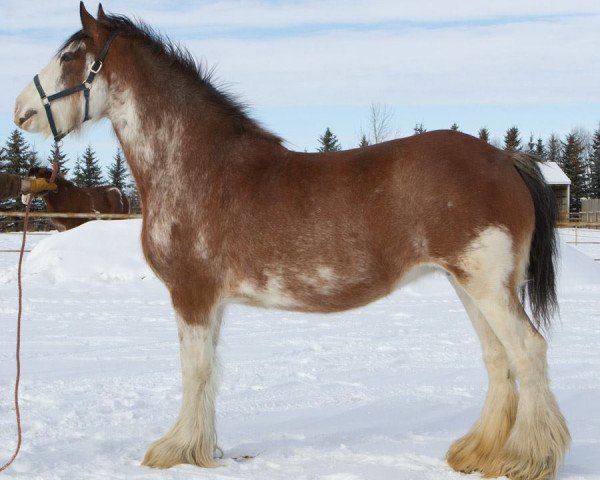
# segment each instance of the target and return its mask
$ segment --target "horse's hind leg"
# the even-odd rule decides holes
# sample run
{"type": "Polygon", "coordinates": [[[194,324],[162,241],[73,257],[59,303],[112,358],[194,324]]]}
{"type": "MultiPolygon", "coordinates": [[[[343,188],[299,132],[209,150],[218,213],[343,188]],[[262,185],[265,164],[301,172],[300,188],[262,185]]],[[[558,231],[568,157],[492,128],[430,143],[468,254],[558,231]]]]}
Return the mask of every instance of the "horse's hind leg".
{"type": "Polygon", "coordinates": [[[483,356],[489,379],[489,387],[482,413],[467,435],[454,442],[447,453],[447,460],[450,466],[457,471],[468,473],[485,470],[490,464],[491,460],[500,453],[509,435],[515,419],[518,399],[514,375],[511,371],[505,348],[498,339],[473,301],[460,286],[453,281],[453,285],[467,312],[478,335],[482,346],[483,356]]]}
{"type": "Polygon", "coordinates": [[[517,292],[506,288],[504,293],[499,292],[482,301],[480,306],[492,328],[507,350],[510,360],[519,382],[520,395],[515,423],[502,452],[483,473],[489,476],[498,476],[505,475],[512,479],[521,480],[553,479],[570,443],[570,437],[567,426],[549,386],[546,355],[547,345],[545,340],[531,323],[520,303],[517,292]]]}
{"type": "Polygon", "coordinates": [[[528,252],[528,248],[513,247],[512,236],[503,229],[491,228],[482,233],[467,252],[462,260],[463,275],[456,278],[472,299],[506,350],[512,370],[515,374],[520,387],[516,418],[509,436],[503,448],[481,471],[487,477],[506,476],[514,480],[544,480],[554,478],[570,442],[570,438],[566,423],[550,390],[547,372],[546,342],[527,317],[518,297],[518,286],[524,275],[525,253],[519,254],[514,252],[528,252]]]}
{"type": "Polygon", "coordinates": [[[217,392],[216,363],[216,351],[222,313],[221,309],[216,308],[208,314],[201,311],[191,312],[178,309],[174,297],[174,304],[177,314],[183,386],[181,410],[176,422],[166,435],[154,443],[147,452],[143,461],[144,465],[156,468],[168,468],[178,464],[184,463],[207,467],[218,466],[213,459],[216,443],[215,418],[215,400],[217,392]]]}

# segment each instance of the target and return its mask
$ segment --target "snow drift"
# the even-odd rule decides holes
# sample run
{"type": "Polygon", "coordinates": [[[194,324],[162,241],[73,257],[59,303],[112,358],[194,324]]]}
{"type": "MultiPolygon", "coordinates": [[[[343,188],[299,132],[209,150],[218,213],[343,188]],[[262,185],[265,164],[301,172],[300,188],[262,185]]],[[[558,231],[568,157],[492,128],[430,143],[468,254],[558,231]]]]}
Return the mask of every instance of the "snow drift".
{"type": "Polygon", "coordinates": [[[92,221],[84,224],[77,228],[52,235],[38,243],[27,257],[24,268],[25,275],[42,276],[52,282],[89,281],[124,283],[151,278],[156,278],[143,257],[140,240],[141,228],[141,219],[116,221],[92,221]]]}

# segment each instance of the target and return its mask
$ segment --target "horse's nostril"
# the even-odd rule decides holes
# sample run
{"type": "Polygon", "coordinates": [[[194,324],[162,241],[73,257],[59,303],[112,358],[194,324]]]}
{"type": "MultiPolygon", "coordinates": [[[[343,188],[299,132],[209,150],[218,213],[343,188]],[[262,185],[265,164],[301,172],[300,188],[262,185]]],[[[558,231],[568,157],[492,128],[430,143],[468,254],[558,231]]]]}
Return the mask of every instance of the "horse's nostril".
{"type": "Polygon", "coordinates": [[[33,116],[38,113],[36,112],[38,111],[31,109],[30,109],[23,116],[19,118],[19,125],[22,125],[33,116]]]}

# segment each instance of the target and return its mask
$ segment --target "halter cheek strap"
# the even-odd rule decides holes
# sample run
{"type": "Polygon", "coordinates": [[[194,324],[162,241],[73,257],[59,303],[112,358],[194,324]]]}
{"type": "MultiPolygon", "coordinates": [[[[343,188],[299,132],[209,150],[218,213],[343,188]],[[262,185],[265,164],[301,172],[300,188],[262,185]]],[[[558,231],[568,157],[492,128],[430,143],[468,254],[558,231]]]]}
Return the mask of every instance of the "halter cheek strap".
{"type": "Polygon", "coordinates": [[[34,77],[34,83],[44,106],[46,114],[55,142],[62,140],[71,131],[58,133],[51,108],[52,101],[83,91],[85,102],[84,122],[90,119],[89,114],[89,101],[91,84],[96,76],[102,68],[104,60],[107,54],[111,44],[114,39],[118,34],[118,32],[113,32],[104,45],[98,56],[90,68],[87,78],[80,84],[66,89],[54,94],[47,96],[41,84],[37,73],[34,77]]]}

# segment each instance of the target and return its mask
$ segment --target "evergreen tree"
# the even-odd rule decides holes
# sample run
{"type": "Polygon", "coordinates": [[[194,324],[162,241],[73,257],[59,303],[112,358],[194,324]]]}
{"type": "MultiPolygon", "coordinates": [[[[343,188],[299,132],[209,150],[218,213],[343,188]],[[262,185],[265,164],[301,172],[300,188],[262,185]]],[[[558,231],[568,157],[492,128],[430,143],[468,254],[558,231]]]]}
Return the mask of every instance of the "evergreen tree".
{"type": "Polygon", "coordinates": [[[316,150],[323,152],[337,151],[341,150],[341,147],[336,136],[332,133],[328,126],[326,130],[323,135],[319,137],[319,142],[321,146],[316,150]]]}
{"type": "Polygon", "coordinates": [[[81,177],[80,175],[81,182],[77,185],[84,187],[92,187],[104,185],[104,181],[101,167],[95,153],[89,144],[82,156],[80,165],[81,177]]]}
{"type": "Polygon", "coordinates": [[[530,138],[527,145],[527,153],[531,154],[535,154],[536,143],[535,145],[533,134],[530,134],[530,138]]]}
{"type": "Polygon", "coordinates": [[[553,162],[560,164],[561,162],[561,143],[557,135],[552,134],[549,139],[547,143],[546,152],[546,161],[553,162]]]}
{"type": "Polygon", "coordinates": [[[108,176],[109,178],[109,184],[115,187],[124,192],[127,185],[128,172],[126,167],[126,163],[123,157],[120,149],[117,149],[116,155],[114,156],[114,160],[112,164],[109,168],[108,176]]]}
{"type": "Polygon", "coordinates": [[[589,161],[590,168],[589,189],[590,196],[593,198],[600,198],[600,126],[594,133],[592,139],[592,146],[589,161]]]}
{"type": "Polygon", "coordinates": [[[514,126],[507,130],[504,140],[504,149],[510,151],[521,151],[521,141],[519,135],[520,135],[518,127],[514,126]]]}
{"type": "Polygon", "coordinates": [[[2,168],[8,173],[24,176],[28,173],[28,166],[31,160],[31,151],[30,147],[25,140],[22,133],[16,128],[11,134],[6,143],[2,168]]]}
{"type": "Polygon", "coordinates": [[[450,130],[456,131],[459,131],[459,125],[455,122],[451,125],[450,130]]]}
{"type": "Polygon", "coordinates": [[[360,141],[359,146],[359,148],[363,148],[369,145],[369,142],[365,134],[363,134],[360,141]]]}
{"type": "Polygon", "coordinates": [[[83,185],[84,180],[83,177],[82,166],[80,157],[78,156],[75,161],[75,165],[72,172],[71,179],[72,182],[79,186],[83,185]]]}
{"type": "Polygon", "coordinates": [[[423,124],[422,122],[417,124],[416,124],[413,130],[415,135],[421,134],[427,132],[427,129],[425,129],[423,124]]]}
{"type": "Polygon", "coordinates": [[[131,213],[141,213],[141,203],[138,189],[136,184],[133,179],[126,187],[126,194],[129,200],[130,204],[130,209],[131,213]]]}
{"type": "Polygon", "coordinates": [[[566,140],[562,144],[561,167],[571,181],[570,198],[570,212],[579,212],[581,209],[581,198],[584,197],[586,188],[585,181],[585,169],[584,160],[582,157],[583,147],[579,138],[576,133],[572,132],[566,136],[566,140]]]}
{"type": "Polygon", "coordinates": [[[41,162],[40,162],[38,153],[35,149],[34,147],[31,147],[26,159],[25,167],[27,172],[28,172],[30,168],[36,168],[41,166],[41,162]]]}
{"type": "Polygon", "coordinates": [[[488,143],[490,142],[490,137],[489,130],[485,127],[481,127],[478,133],[479,140],[480,139],[488,143]]]}
{"type": "Polygon", "coordinates": [[[546,154],[546,152],[542,138],[540,136],[537,141],[535,148],[535,154],[539,159],[543,161],[547,161],[546,154]]]}
{"type": "Polygon", "coordinates": [[[0,171],[4,171],[7,161],[6,149],[4,147],[0,147],[0,171]]]}
{"type": "Polygon", "coordinates": [[[66,176],[69,170],[66,166],[68,160],[66,154],[61,149],[61,144],[54,141],[50,154],[48,158],[48,161],[52,166],[55,160],[58,164],[59,172],[66,176]]]}

